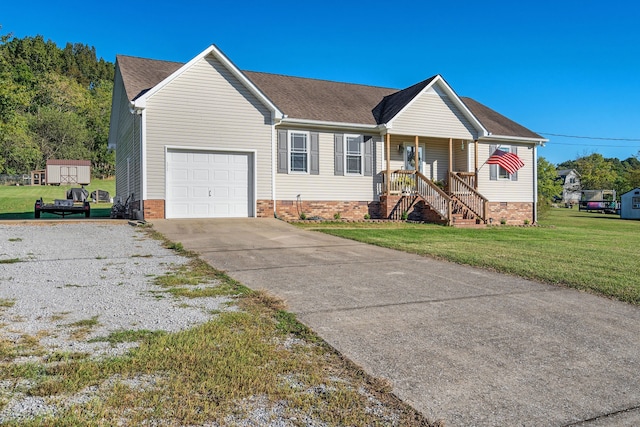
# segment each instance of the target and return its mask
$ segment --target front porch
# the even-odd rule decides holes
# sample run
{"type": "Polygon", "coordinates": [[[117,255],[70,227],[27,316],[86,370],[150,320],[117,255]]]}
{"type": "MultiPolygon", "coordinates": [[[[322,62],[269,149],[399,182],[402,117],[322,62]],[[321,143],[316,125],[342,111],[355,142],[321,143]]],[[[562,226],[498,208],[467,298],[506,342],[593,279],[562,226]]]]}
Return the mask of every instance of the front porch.
{"type": "Polygon", "coordinates": [[[381,173],[380,203],[383,217],[390,219],[410,219],[411,215],[418,216],[423,220],[457,226],[481,224],[487,224],[488,200],[478,192],[478,142],[474,141],[424,137],[387,134],[385,138],[386,167],[381,173]]]}

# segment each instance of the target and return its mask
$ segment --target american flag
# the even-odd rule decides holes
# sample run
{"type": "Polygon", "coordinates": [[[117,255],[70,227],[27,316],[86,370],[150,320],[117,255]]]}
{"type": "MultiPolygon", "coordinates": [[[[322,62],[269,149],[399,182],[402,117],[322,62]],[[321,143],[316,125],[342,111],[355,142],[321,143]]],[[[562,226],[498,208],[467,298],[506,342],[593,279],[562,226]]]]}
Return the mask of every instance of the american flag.
{"type": "Polygon", "coordinates": [[[506,170],[510,174],[514,173],[524,166],[524,164],[520,158],[516,154],[496,149],[494,153],[491,155],[487,161],[488,164],[495,164],[500,166],[506,170]]]}

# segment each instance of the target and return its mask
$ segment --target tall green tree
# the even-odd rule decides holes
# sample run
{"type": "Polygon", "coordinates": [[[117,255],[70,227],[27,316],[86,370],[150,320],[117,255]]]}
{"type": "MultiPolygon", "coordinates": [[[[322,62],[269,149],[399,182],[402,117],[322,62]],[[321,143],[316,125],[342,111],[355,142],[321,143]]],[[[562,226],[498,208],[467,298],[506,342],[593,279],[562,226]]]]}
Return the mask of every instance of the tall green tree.
{"type": "Polygon", "coordinates": [[[538,185],[538,196],[539,200],[545,203],[548,203],[552,201],[554,196],[558,196],[562,194],[562,184],[557,173],[557,170],[555,165],[549,162],[543,157],[539,157],[537,163],[538,185]]]}
{"type": "Polygon", "coordinates": [[[0,36],[0,173],[26,173],[35,168],[43,167],[46,160],[51,158],[72,159],[88,159],[92,161],[94,173],[104,176],[113,173],[114,155],[107,149],[107,143],[114,64],[97,58],[95,48],[79,43],[69,43],[62,49],[42,36],[16,38],[9,34],[0,36]]]}

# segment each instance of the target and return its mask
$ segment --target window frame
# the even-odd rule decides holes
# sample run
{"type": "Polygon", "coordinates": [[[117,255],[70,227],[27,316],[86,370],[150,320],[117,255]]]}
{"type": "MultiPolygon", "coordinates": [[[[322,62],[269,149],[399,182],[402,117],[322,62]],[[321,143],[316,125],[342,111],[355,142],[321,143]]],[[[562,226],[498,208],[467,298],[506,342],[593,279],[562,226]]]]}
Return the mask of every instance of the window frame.
{"type": "Polygon", "coordinates": [[[288,170],[288,174],[310,174],[310,154],[311,148],[310,146],[311,142],[310,133],[309,131],[289,130],[287,136],[287,148],[288,170]],[[306,155],[305,166],[305,170],[293,170],[292,167],[293,166],[292,155],[294,153],[303,153],[306,155]],[[294,135],[305,135],[305,151],[293,151],[293,143],[292,145],[294,135]]]}
{"type": "Polygon", "coordinates": [[[364,176],[364,139],[363,135],[355,134],[344,134],[343,139],[344,165],[344,176],[364,176]],[[359,158],[359,168],[360,172],[358,173],[348,171],[348,159],[351,157],[355,157],[359,158]],[[351,154],[348,149],[349,144],[348,143],[349,138],[359,140],[358,143],[359,151],[357,155],[351,154]]]}
{"type": "MultiPolygon", "coordinates": [[[[512,174],[507,171],[501,166],[496,164],[497,168],[497,180],[512,180],[512,174]],[[503,176],[503,171],[505,175],[507,176],[503,176]]],[[[510,145],[498,145],[496,149],[510,153],[512,152],[512,146],[510,145]]]]}

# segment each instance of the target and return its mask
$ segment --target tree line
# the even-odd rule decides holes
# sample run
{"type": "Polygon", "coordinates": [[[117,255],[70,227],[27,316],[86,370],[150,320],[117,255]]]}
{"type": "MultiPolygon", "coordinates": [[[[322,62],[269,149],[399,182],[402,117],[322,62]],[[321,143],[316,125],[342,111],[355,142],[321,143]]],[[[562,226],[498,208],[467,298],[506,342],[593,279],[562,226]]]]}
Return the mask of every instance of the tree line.
{"type": "Polygon", "coordinates": [[[562,183],[558,175],[557,170],[574,169],[579,173],[582,190],[597,190],[602,189],[615,190],[618,196],[640,186],[640,152],[636,155],[621,161],[617,158],[606,158],[596,153],[582,156],[574,160],[569,160],[556,165],[549,162],[543,157],[538,158],[538,193],[540,201],[544,203],[551,203],[554,196],[562,195],[562,183]]]}
{"type": "MultiPolygon", "coordinates": [[[[63,49],[41,36],[19,38],[0,34],[0,174],[25,174],[32,170],[44,168],[47,159],[91,159],[93,175],[104,177],[114,174],[115,153],[107,148],[114,70],[114,64],[96,56],[96,48],[80,43],[67,43],[63,49]]],[[[563,191],[557,173],[557,169],[574,169],[580,173],[582,189],[614,189],[619,195],[640,185],[640,153],[623,161],[616,158],[605,158],[599,154],[587,155],[555,165],[540,157],[538,161],[538,193],[541,201],[550,201],[563,191]]]]}
{"type": "Polygon", "coordinates": [[[77,159],[92,160],[92,174],[103,177],[113,175],[115,155],[107,146],[114,72],[114,64],[96,56],[96,51],[94,47],[78,43],[67,43],[63,49],[41,36],[18,38],[6,34],[0,36],[0,174],[25,174],[32,170],[44,168],[47,159],[77,159]]]}

